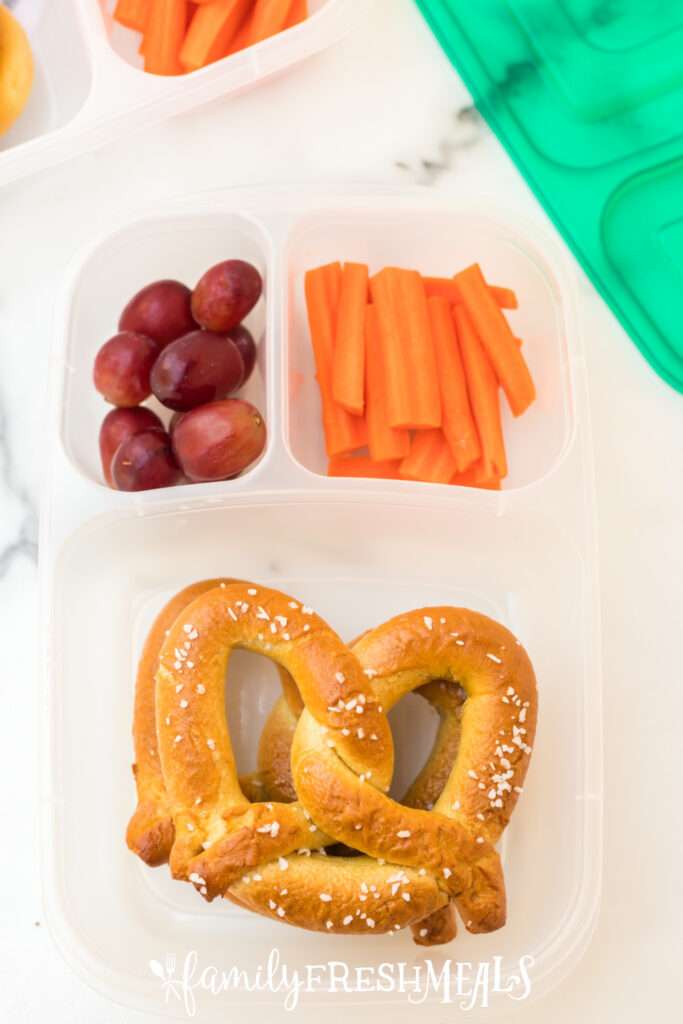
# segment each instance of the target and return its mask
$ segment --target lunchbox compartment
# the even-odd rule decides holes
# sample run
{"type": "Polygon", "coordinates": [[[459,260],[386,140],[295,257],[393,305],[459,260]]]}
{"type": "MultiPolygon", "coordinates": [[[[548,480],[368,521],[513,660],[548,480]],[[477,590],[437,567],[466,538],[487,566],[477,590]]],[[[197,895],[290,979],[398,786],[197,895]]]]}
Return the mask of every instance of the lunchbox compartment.
{"type": "MultiPolygon", "coordinates": [[[[146,965],[171,953],[180,965],[189,950],[196,950],[202,963],[255,970],[275,946],[292,969],[330,958],[356,965],[429,957],[438,965],[450,957],[472,961],[501,955],[507,972],[522,955],[534,955],[537,988],[563,964],[576,942],[576,916],[589,917],[599,879],[593,855],[596,835],[587,800],[593,786],[584,744],[592,688],[590,642],[584,631],[586,591],[583,560],[573,541],[552,521],[526,508],[500,518],[493,509],[471,507],[456,496],[449,506],[359,499],[357,495],[240,498],[218,507],[111,514],[83,526],[66,543],[56,561],[50,630],[56,639],[52,662],[49,806],[51,818],[46,890],[51,925],[68,958],[100,989],[144,1009],[162,1012],[162,994],[146,965]],[[187,886],[170,881],[167,869],[145,869],[126,849],[123,834],[135,801],[131,772],[131,722],[135,665],[148,624],[169,595],[191,581],[215,574],[232,575],[279,587],[314,606],[347,640],[400,611],[439,602],[472,607],[501,619],[524,640],[538,674],[541,705],[540,728],[525,792],[505,838],[504,854],[510,919],[505,929],[490,936],[469,936],[464,930],[452,945],[419,953],[407,932],[398,937],[375,936],[370,940],[325,937],[283,927],[220,902],[207,906],[187,886]]],[[[242,683],[229,690],[232,722],[244,730],[237,751],[253,750],[264,717],[278,690],[271,670],[263,660],[243,659],[234,668],[242,683]]],[[[224,1019],[226,1007],[239,1000],[280,1002],[278,995],[234,993],[201,1005],[209,1019],[224,1019]]],[[[412,742],[426,744],[432,736],[428,716],[410,717],[412,742]]],[[[410,706],[398,714],[397,734],[405,736],[410,706]]],[[[306,998],[320,1004],[332,998],[323,992],[306,998]]]]}
{"type": "MultiPolygon", "coordinates": [[[[116,0],[99,0],[109,43],[112,49],[124,62],[137,69],[143,70],[143,58],[139,52],[140,38],[140,33],[129,29],[113,20],[112,15],[116,6],[116,0]]],[[[309,12],[309,18],[293,30],[299,33],[307,31],[311,19],[317,15],[321,10],[338,2],[338,0],[308,0],[309,12]]],[[[284,33],[280,33],[264,41],[259,47],[279,45],[284,39],[288,41],[291,37],[284,33]]],[[[213,68],[218,64],[222,65],[227,61],[231,61],[232,57],[226,57],[221,61],[207,66],[213,68]]],[[[202,68],[192,74],[195,76],[202,74],[206,69],[202,68]]],[[[242,57],[246,51],[240,51],[235,56],[242,57]]]]}
{"type": "Polygon", "coordinates": [[[332,208],[303,215],[292,228],[286,247],[288,291],[285,434],[290,451],[295,460],[312,473],[323,474],[327,471],[320,402],[304,297],[304,277],[306,270],[335,261],[367,262],[372,274],[389,265],[415,269],[427,276],[450,276],[474,262],[479,262],[489,282],[515,289],[520,309],[507,312],[514,333],[524,341],[523,351],[536,385],[538,399],[523,416],[515,419],[503,399],[503,424],[509,463],[509,477],[502,483],[505,491],[538,482],[550,474],[568,451],[575,427],[566,302],[552,268],[533,241],[485,214],[448,206],[446,199],[441,208],[387,210],[355,204],[352,209],[332,208]]]}
{"type": "Polygon", "coordinates": [[[87,100],[92,85],[92,72],[87,46],[75,8],[72,3],[43,0],[36,24],[27,26],[34,62],[34,83],[27,105],[15,123],[7,132],[0,135],[0,161],[4,152],[21,144],[64,127],[77,115],[87,100]]]}
{"type": "MultiPolygon", "coordinates": [[[[272,282],[273,259],[269,237],[257,220],[238,214],[218,211],[190,216],[176,216],[138,221],[121,229],[92,251],[79,273],[72,292],[65,348],[61,432],[65,449],[74,466],[92,482],[105,486],[99,459],[98,434],[101,422],[111,407],[94,388],[92,377],[93,363],[99,347],[117,331],[118,318],[127,301],[142,287],[162,278],[176,278],[193,287],[203,272],[219,261],[230,258],[244,259],[257,267],[264,278],[264,295],[245,321],[258,346],[258,361],[252,376],[239,395],[254,404],[263,414],[268,425],[271,421],[267,395],[268,368],[266,327],[272,282]]],[[[167,422],[172,414],[152,398],[145,403],[167,422]]]]}

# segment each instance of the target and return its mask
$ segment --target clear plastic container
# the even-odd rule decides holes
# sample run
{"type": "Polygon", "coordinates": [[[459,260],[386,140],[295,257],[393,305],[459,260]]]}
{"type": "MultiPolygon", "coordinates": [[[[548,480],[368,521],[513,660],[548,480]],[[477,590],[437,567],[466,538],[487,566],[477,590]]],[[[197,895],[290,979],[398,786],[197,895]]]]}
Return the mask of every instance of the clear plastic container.
{"type": "Polygon", "coordinates": [[[114,22],[111,15],[116,0],[37,0],[31,21],[27,25],[36,65],[35,84],[27,107],[12,128],[0,137],[0,186],[110,142],[122,134],[185,111],[220,96],[234,95],[331,45],[348,31],[360,10],[359,0],[309,0],[311,15],[304,23],[250,48],[189,75],[174,77],[157,76],[143,72],[137,49],[137,35],[114,22]]]}
{"type": "MultiPolygon", "coordinates": [[[[498,214],[490,200],[415,191],[368,194],[353,189],[332,196],[308,189],[273,192],[226,191],[186,198],[124,225],[87,252],[72,275],[59,316],[59,340],[54,350],[50,476],[42,528],[42,568],[46,646],[46,727],[44,873],[47,920],[65,957],[93,986],[118,1001],[148,1012],[185,1014],[178,1002],[167,1003],[148,962],[197,950],[201,963],[255,970],[275,946],[290,968],[339,958],[352,965],[454,959],[477,961],[501,955],[507,973],[524,954],[535,957],[532,998],[548,991],[571,969],[587,946],[598,910],[601,866],[602,752],[598,594],[590,428],[572,277],[561,249],[534,228],[498,214]],[[509,900],[509,922],[503,931],[482,938],[463,934],[450,946],[418,951],[407,932],[397,937],[324,937],[279,926],[222,902],[208,906],[164,869],[148,870],[127,851],[123,834],[134,803],[130,730],[135,663],[149,622],[168,595],[192,580],[215,574],[235,575],[284,588],[314,606],[347,638],[399,611],[434,601],[468,605],[504,621],[523,639],[538,672],[541,706],[538,736],[527,787],[502,845],[509,900]],[[428,274],[450,274],[463,263],[480,260],[488,277],[518,291],[521,309],[511,314],[536,380],[540,401],[529,414],[506,426],[512,474],[502,493],[395,481],[332,480],[325,477],[319,406],[304,311],[302,271],[332,257],[412,265],[428,274]],[[252,316],[263,337],[253,396],[265,411],[270,435],[266,453],[256,467],[236,481],[136,494],[118,494],[103,486],[97,461],[97,431],[104,407],[89,383],[93,356],[129,293],[158,274],[192,280],[213,260],[230,254],[253,259],[266,275],[265,299],[252,316]]],[[[248,770],[261,726],[278,689],[271,664],[242,654],[231,666],[231,681],[249,679],[249,687],[231,686],[229,713],[241,769],[248,770]]],[[[418,698],[408,698],[391,717],[399,743],[410,734],[409,755],[398,758],[399,783],[415,772],[433,736],[434,722],[418,698]]],[[[237,991],[198,999],[204,1020],[223,1020],[234,1005],[283,1005],[278,994],[237,991]]],[[[403,994],[340,996],[321,991],[304,997],[305,1005],[405,1003],[403,994]]]]}

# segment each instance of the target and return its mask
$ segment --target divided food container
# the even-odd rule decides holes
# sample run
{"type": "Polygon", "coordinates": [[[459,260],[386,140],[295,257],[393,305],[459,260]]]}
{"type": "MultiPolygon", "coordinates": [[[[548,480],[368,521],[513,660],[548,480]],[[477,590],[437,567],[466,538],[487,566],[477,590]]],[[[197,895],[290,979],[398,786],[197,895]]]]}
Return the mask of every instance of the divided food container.
{"type": "Polygon", "coordinates": [[[236,94],[331,45],[347,32],[360,11],[359,0],[309,0],[310,17],[298,26],[192,74],[176,77],[157,76],[143,72],[137,48],[138,36],[112,21],[115,0],[25,0],[18,10],[28,30],[35,61],[35,82],[28,105],[10,131],[0,136],[0,185],[30,174],[117,139],[119,135],[185,111],[221,96],[236,94]]]}
{"type": "MultiPolygon", "coordinates": [[[[65,957],[88,982],[114,999],[141,1010],[184,1017],[185,1009],[175,998],[166,1003],[150,960],[179,965],[195,950],[201,964],[255,971],[274,947],[292,970],[332,959],[354,966],[401,960],[411,963],[503,959],[503,972],[513,971],[522,955],[533,956],[532,998],[548,991],[571,969],[587,946],[599,906],[602,802],[599,625],[591,446],[585,380],[571,271],[556,243],[496,212],[494,202],[412,190],[371,194],[351,189],[335,195],[304,191],[224,191],[178,200],[120,226],[84,255],[66,288],[54,354],[49,483],[42,527],[46,672],[45,893],[48,922],[65,957]],[[526,789],[502,844],[510,918],[503,931],[478,938],[463,932],[452,945],[420,951],[408,934],[351,938],[297,932],[223,903],[205,904],[188,886],[171,881],[167,869],[148,870],[127,851],[123,834],[134,803],[130,733],[135,665],[147,627],[166,598],[190,581],[221,573],[282,587],[317,609],[346,639],[402,610],[443,602],[474,607],[504,622],[520,636],[535,663],[540,689],[539,733],[526,789]],[[510,314],[536,381],[539,399],[528,415],[506,425],[511,474],[502,493],[398,481],[336,480],[326,478],[319,405],[304,306],[303,271],[332,259],[367,261],[372,271],[390,263],[444,276],[477,259],[490,280],[516,289],[521,308],[510,314]],[[92,359],[128,296],[154,277],[176,276],[192,284],[214,260],[245,257],[262,269],[266,290],[250,324],[262,341],[250,396],[265,414],[270,440],[261,461],[238,480],[135,494],[114,493],[101,483],[96,436],[105,407],[91,386],[92,359]]],[[[256,739],[279,688],[272,664],[241,653],[231,663],[228,709],[240,770],[254,767],[256,739]]],[[[419,768],[435,732],[433,714],[418,697],[409,697],[391,714],[398,750],[396,793],[419,768]]],[[[239,991],[198,995],[198,1011],[207,1020],[223,1020],[234,1005],[282,1005],[282,994],[239,991]]],[[[318,990],[301,998],[305,1006],[406,1004],[402,993],[340,995],[318,990]]]]}

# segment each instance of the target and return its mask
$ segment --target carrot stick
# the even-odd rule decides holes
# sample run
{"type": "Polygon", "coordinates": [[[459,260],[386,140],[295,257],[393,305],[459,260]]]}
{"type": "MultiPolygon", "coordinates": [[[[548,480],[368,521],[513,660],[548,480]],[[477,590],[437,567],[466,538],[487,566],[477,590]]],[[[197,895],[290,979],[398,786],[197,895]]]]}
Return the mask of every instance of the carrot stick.
{"type": "Polygon", "coordinates": [[[502,312],[490,293],[478,264],[474,264],[455,276],[466,309],[505,393],[514,416],[520,416],[535,399],[535,388],[525,360],[514,340],[514,336],[502,312]]]}
{"type": "Polygon", "coordinates": [[[224,57],[243,24],[251,8],[253,0],[211,0],[211,2],[201,4],[197,9],[192,19],[180,52],[180,62],[187,71],[196,70],[224,57]]]}
{"type": "MultiPolygon", "coordinates": [[[[444,297],[454,304],[462,302],[462,296],[457,283],[453,278],[423,277],[427,297],[444,297]]],[[[494,285],[488,285],[489,290],[499,306],[505,309],[517,309],[519,304],[514,290],[494,285]]]]}
{"type": "Polygon", "coordinates": [[[332,477],[401,479],[398,469],[399,465],[398,460],[375,461],[368,457],[363,455],[347,457],[338,456],[330,459],[328,466],[328,475],[332,477]]]}
{"type": "Polygon", "coordinates": [[[364,418],[352,416],[334,401],[332,390],[332,372],[337,311],[341,282],[341,264],[335,263],[306,272],[305,290],[312,344],[321,396],[323,420],[327,455],[331,457],[349,452],[364,446],[367,442],[367,428],[364,418]]]}
{"type": "Polygon", "coordinates": [[[474,464],[463,472],[455,475],[450,482],[453,485],[478,488],[492,490],[501,490],[501,482],[500,478],[491,476],[487,478],[484,473],[482,468],[482,464],[479,462],[474,464]]]}
{"type": "Polygon", "coordinates": [[[377,308],[379,318],[382,354],[386,380],[388,424],[393,427],[424,429],[440,427],[441,423],[441,403],[437,366],[424,287],[420,275],[414,271],[386,268],[372,278],[370,283],[373,302],[377,308]]]}
{"type": "Polygon", "coordinates": [[[366,316],[366,415],[368,431],[368,446],[371,458],[378,461],[404,458],[410,452],[410,436],[407,430],[392,428],[388,423],[386,401],[386,377],[383,363],[381,335],[376,307],[368,306],[366,316]]]}
{"type": "Polygon", "coordinates": [[[403,478],[426,482],[439,483],[450,483],[457,469],[450,447],[443,433],[440,429],[417,431],[413,438],[409,455],[400,463],[400,473],[403,478]]]}
{"type": "Polygon", "coordinates": [[[228,56],[247,48],[249,44],[250,24],[250,12],[248,11],[240,27],[226,51],[225,56],[228,56]]]}
{"type": "Polygon", "coordinates": [[[477,334],[467,310],[464,305],[455,306],[453,311],[465,372],[470,400],[482,450],[482,471],[486,478],[504,478],[507,474],[507,465],[501,420],[498,384],[495,373],[477,334]]]}
{"type": "Polygon", "coordinates": [[[519,305],[516,293],[511,289],[494,285],[489,285],[489,289],[493,297],[501,309],[517,309],[519,305]]]}
{"type": "Polygon", "coordinates": [[[184,69],[179,60],[179,55],[186,28],[187,0],[152,0],[144,33],[144,71],[160,75],[176,75],[184,73],[184,69]]]}
{"type": "Polygon", "coordinates": [[[284,27],[286,29],[290,28],[304,21],[308,18],[308,4],[307,0],[293,0],[291,8],[284,27]]]}
{"type": "Polygon", "coordinates": [[[118,22],[128,28],[137,31],[144,32],[150,5],[150,0],[118,0],[114,11],[113,18],[118,22]]]}
{"type": "Polygon", "coordinates": [[[333,366],[333,398],[341,405],[354,415],[363,415],[365,400],[365,320],[368,290],[368,267],[362,264],[346,263],[343,268],[337,322],[333,366]]]}
{"type": "Polygon", "coordinates": [[[249,45],[253,45],[266,39],[278,33],[284,29],[291,9],[293,0],[256,0],[250,26],[249,45]]]}
{"type": "Polygon", "coordinates": [[[452,452],[458,471],[462,472],[481,456],[481,448],[470,404],[464,370],[450,304],[448,299],[436,297],[427,300],[437,361],[441,392],[442,414],[442,430],[452,452]]]}

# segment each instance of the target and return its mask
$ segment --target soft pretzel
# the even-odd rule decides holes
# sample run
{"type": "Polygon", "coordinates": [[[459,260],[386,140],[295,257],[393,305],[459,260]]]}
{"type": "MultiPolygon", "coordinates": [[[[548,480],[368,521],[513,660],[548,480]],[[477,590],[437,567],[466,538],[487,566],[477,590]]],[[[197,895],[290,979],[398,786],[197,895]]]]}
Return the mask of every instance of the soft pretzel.
{"type": "Polygon", "coordinates": [[[174,621],[160,653],[156,688],[158,745],[164,788],[162,809],[173,814],[172,866],[175,876],[189,879],[209,899],[221,894],[260,912],[304,927],[343,932],[391,930],[431,918],[431,941],[440,941],[450,899],[455,898],[470,931],[491,930],[504,922],[505,908],[501,868],[492,844],[509,817],[526,769],[535,721],[535,683],[529,660],[509,632],[481,615],[448,608],[409,613],[363,636],[351,652],[319,617],[286,595],[254,585],[224,583],[199,595],[174,621]],[[291,745],[297,803],[250,803],[238,783],[224,711],[223,686],[229,651],[237,645],[271,656],[291,674],[306,704],[291,745]],[[467,694],[459,754],[433,812],[403,807],[386,796],[393,768],[393,747],[385,713],[401,696],[435,678],[461,683],[467,694]],[[322,857],[314,852],[337,840],[364,852],[364,857],[322,857]]]}

